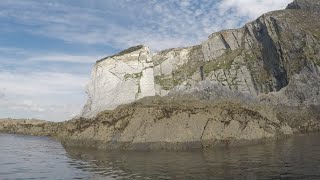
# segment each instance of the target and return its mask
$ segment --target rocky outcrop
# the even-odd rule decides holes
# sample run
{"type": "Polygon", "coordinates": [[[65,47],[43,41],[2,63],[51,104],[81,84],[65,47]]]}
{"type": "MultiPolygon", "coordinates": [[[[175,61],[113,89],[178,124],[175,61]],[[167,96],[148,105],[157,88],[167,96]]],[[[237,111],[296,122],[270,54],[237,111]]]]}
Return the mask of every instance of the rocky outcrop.
{"type": "Polygon", "coordinates": [[[134,101],[146,96],[154,96],[155,94],[153,72],[153,68],[152,57],[149,49],[146,47],[140,45],[140,46],[133,47],[113,56],[97,61],[92,72],[90,83],[87,86],[88,101],[82,111],[82,116],[87,118],[92,117],[104,110],[113,109],[122,104],[126,104],[134,101]]]}
{"type": "Polygon", "coordinates": [[[319,75],[313,72],[308,69],[304,69],[300,73],[295,75],[291,80],[287,86],[283,88],[278,92],[274,92],[266,94],[260,94],[258,98],[262,103],[273,104],[282,104],[294,106],[300,106],[301,104],[308,105],[318,105],[319,103],[320,85],[319,75]]]}
{"type": "Polygon", "coordinates": [[[319,11],[319,2],[311,0],[296,0],[284,10],[266,13],[254,21],[247,24],[242,28],[233,30],[226,30],[211,34],[207,40],[196,46],[170,49],[151,54],[148,48],[141,46],[131,48],[111,57],[98,61],[94,68],[91,81],[88,86],[89,100],[82,113],[82,117],[93,117],[103,110],[113,109],[122,104],[130,103],[142,97],[158,95],[165,96],[172,90],[182,86],[186,87],[195,86],[198,82],[206,80],[223,86],[230,90],[251,96],[265,103],[295,105],[307,105],[312,104],[316,105],[320,103],[320,99],[318,82],[320,81],[320,23],[318,23],[319,11]]]}
{"type": "Polygon", "coordinates": [[[60,123],[55,123],[41,120],[25,119],[0,119],[0,133],[9,133],[22,134],[38,136],[48,136],[52,135],[53,132],[58,132],[60,123]]]}
{"type": "Polygon", "coordinates": [[[211,101],[177,97],[157,97],[144,98],[131,104],[121,106],[111,111],[104,111],[94,118],[89,120],[83,119],[76,119],[60,123],[47,123],[43,122],[37,123],[27,122],[13,123],[9,122],[2,123],[0,120],[0,132],[5,132],[38,135],[46,135],[54,137],[60,140],[65,146],[79,146],[109,149],[140,150],[148,150],[159,149],[174,150],[204,148],[210,148],[220,146],[235,146],[255,143],[271,139],[299,133],[306,133],[319,132],[320,128],[320,106],[298,107],[259,105],[254,103],[231,100],[219,100],[211,101]]]}
{"type": "Polygon", "coordinates": [[[320,2],[316,0],[294,0],[294,2],[290,3],[287,7],[287,9],[300,9],[315,11],[319,12],[320,10],[320,2]]]}

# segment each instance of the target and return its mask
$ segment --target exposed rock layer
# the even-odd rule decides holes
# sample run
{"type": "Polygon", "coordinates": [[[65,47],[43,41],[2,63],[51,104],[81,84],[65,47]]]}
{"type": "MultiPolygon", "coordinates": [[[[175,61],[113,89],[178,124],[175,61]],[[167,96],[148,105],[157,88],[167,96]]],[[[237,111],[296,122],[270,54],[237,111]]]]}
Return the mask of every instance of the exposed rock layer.
{"type": "Polygon", "coordinates": [[[183,100],[180,98],[170,97],[153,97],[151,98],[145,98],[132,104],[121,106],[112,111],[106,111],[101,113],[96,117],[90,120],[78,119],[60,123],[30,122],[24,122],[0,121],[0,132],[18,133],[36,135],[45,135],[52,136],[59,139],[67,146],[81,146],[111,149],[141,150],[160,149],[181,149],[206,148],[220,146],[232,146],[258,142],[272,138],[301,133],[319,132],[320,128],[320,107],[315,106],[307,107],[291,107],[259,105],[228,100],[229,101],[218,101],[214,102],[194,100],[183,100]]]}
{"type": "Polygon", "coordinates": [[[130,103],[143,97],[157,95],[164,96],[178,86],[190,87],[204,80],[216,82],[230,90],[235,91],[255,97],[266,103],[293,105],[307,105],[312,104],[316,105],[320,103],[319,87],[320,77],[320,24],[318,20],[320,13],[319,2],[312,0],[296,0],[288,6],[286,10],[271,12],[263,15],[256,20],[247,24],[243,28],[218,32],[210,35],[208,39],[200,44],[192,47],[168,49],[152,55],[147,47],[141,46],[133,47],[118,54],[98,61],[94,68],[91,81],[88,87],[89,100],[82,113],[82,117],[93,117],[103,110],[110,110],[122,104],[130,103]]]}

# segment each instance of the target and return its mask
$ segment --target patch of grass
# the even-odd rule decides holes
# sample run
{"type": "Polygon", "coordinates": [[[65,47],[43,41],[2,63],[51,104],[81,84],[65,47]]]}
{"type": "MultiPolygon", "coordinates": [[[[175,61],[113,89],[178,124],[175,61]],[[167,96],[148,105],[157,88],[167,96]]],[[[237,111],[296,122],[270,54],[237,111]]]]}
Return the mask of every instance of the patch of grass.
{"type": "Polygon", "coordinates": [[[317,56],[314,48],[309,47],[305,47],[307,48],[304,48],[304,55],[307,60],[309,60],[314,61],[318,66],[320,62],[320,58],[318,57],[317,56]]]}
{"type": "Polygon", "coordinates": [[[131,53],[132,52],[142,49],[144,47],[143,45],[139,45],[137,46],[131,47],[125,50],[121,51],[118,53],[114,55],[106,57],[106,58],[101,59],[95,62],[97,63],[101,62],[107,59],[108,58],[112,58],[118,56],[120,56],[131,53]]]}
{"type": "Polygon", "coordinates": [[[245,54],[245,59],[246,65],[251,73],[252,76],[258,84],[266,84],[270,82],[271,78],[271,74],[265,69],[261,55],[261,51],[263,51],[259,48],[255,48],[257,49],[251,49],[250,51],[246,51],[245,54]]]}
{"type": "Polygon", "coordinates": [[[234,51],[228,50],[225,54],[218,58],[209,62],[206,62],[204,65],[204,72],[207,76],[210,72],[215,71],[216,71],[220,69],[224,70],[228,70],[231,69],[231,68],[234,63],[235,58],[236,58],[241,55],[241,54],[243,50],[241,49],[239,49],[234,51]]]}
{"type": "Polygon", "coordinates": [[[140,79],[143,75],[141,71],[140,73],[126,74],[124,77],[125,81],[126,80],[130,78],[136,79],[140,79]]]}
{"type": "Polygon", "coordinates": [[[168,90],[169,90],[173,88],[174,86],[174,85],[173,81],[171,77],[168,77],[164,75],[159,75],[161,76],[155,76],[155,83],[160,85],[163,88],[161,89],[168,90]]]}

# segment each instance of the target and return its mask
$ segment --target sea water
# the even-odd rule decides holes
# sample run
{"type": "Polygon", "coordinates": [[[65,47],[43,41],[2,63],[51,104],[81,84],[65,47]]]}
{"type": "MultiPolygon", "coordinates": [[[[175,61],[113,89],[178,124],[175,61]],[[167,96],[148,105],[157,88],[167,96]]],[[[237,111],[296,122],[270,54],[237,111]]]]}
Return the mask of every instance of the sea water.
{"type": "Polygon", "coordinates": [[[223,148],[183,152],[171,152],[157,151],[149,152],[127,151],[117,151],[111,152],[104,150],[98,150],[83,148],[70,148],[64,147],[57,141],[47,137],[39,137],[16,135],[0,134],[0,180],[11,179],[320,179],[320,135],[303,135],[251,146],[223,148]]]}

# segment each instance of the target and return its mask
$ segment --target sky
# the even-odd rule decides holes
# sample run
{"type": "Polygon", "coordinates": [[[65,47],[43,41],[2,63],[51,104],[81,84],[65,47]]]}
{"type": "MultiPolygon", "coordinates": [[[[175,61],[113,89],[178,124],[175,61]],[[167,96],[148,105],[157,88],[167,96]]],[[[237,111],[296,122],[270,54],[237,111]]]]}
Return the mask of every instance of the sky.
{"type": "Polygon", "coordinates": [[[49,0],[0,0],[0,118],[34,118],[55,121],[67,120],[79,114],[87,98],[85,91],[86,85],[90,79],[91,70],[96,60],[100,59],[132,46],[142,44],[150,47],[153,52],[174,47],[183,47],[198,44],[205,40],[211,33],[226,29],[232,29],[241,27],[246,23],[255,19],[264,13],[274,10],[284,9],[292,0],[49,0]]]}

